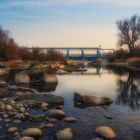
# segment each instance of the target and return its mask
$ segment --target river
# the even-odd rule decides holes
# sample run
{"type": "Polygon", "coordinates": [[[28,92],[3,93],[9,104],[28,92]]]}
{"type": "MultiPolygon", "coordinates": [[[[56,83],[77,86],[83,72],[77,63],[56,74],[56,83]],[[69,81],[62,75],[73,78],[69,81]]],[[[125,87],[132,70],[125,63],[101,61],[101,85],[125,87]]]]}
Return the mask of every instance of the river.
{"type": "MultiPolygon", "coordinates": [[[[94,130],[99,126],[104,126],[102,125],[108,126],[114,129],[118,134],[117,140],[140,140],[140,71],[134,71],[124,67],[120,67],[96,68],[90,67],[87,72],[67,74],[68,75],[57,75],[58,80],[58,84],[48,86],[41,85],[37,86],[29,85],[35,88],[40,91],[48,92],[48,94],[52,94],[64,96],[64,109],[67,116],[73,116],[77,118],[77,122],[74,123],[70,123],[62,121],[59,122],[51,129],[46,130],[42,138],[44,140],[52,140],[54,134],[59,130],[66,127],[71,127],[73,131],[74,135],[74,140],[91,140],[95,135],[94,130]],[[74,105],[74,92],[78,92],[83,93],[90,95],[106,97],[113,99],[113,103],[107,107],[97,107],[91,106],[81,107],[74,105]],[[105,118],[105,114],[110,114],[114,119],[109,119],[105,118]]],[[[41,112],[31,111],[32,114],[40,113],[41,112]]],[[[23,128],[25,125],[29,125],[29,122],[23,124],[23,128]]]]}

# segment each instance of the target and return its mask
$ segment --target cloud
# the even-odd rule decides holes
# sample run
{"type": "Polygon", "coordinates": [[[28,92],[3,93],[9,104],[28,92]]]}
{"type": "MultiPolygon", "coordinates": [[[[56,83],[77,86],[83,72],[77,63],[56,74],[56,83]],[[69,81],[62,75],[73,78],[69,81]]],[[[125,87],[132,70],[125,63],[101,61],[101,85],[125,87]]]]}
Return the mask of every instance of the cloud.
{"type": "Polygon", "coordinates": [[[140,6],[140,0],[14,0],[6,2],[6,0],[5,1],[5,2],[0,4],[0,8],[11,7],[18,6],[16,7],[32,8],[39,8],[49,6],[60,4],[72,5],[83,4],[113,4],[117,5],[130,6],[140,6]]]}

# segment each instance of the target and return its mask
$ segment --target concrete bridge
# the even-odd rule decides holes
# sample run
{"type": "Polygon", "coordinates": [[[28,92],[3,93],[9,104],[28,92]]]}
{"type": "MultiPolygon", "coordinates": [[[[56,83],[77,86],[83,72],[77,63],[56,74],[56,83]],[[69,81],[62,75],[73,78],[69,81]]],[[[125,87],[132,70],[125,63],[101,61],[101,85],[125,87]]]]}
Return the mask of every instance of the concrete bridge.
{"type": "MultiPolygon", "coordinates": [[[[62,48],[63,47],[55,48],[43,48],[37,47],[39,48],[36,48],[45,53],[47,53],[48,50],[54,50],[59,52],[63,54],[67,59],[80,60],[90,60],[88,61],[99,59],[105,59],[109,56],[107,55],[115,50],[112,49],[103,49],[100,47],[94,47],[96,48],[88,47],[83,48],[74,47],[76,48],[72,47],[62,48]]],[[[36,49],[34,48],[29,48],[29,50],[33,51],[31,50],[36,49]]]]}

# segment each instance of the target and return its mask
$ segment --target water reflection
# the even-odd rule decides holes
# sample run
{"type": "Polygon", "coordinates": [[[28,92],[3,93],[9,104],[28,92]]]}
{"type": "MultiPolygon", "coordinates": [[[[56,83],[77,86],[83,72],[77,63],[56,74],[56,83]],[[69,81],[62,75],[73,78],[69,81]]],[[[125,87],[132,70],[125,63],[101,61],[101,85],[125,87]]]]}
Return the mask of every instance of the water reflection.
{"type": "Polygon", "coordinates": [[[128,105],[132,110],[136,110],[140,108],[140,89],[139,76],[140,76],[139,72],[137,72],[125,67],[119,68],[121,67],[117,68],[119,67],[116,67],[112,68],[112,71],[117,74],[122,75],[118,78],[117,83],[117,92],[118,94],[116,98],[116,104],[121,105],[121,104],[124,105],[128,105]],[[124,79],[122,79],[123,74],[124,75],[127,77],[124,79]]]}
{"type": "Polygon", "coordinates": [[[30,88],[34,88],[39,91],[42,92],[48,92],[55,91],[58,84],[57,82],[55,83],[47,83],[49,84],[43,83],[35,83],[37,84],[33,83],[30,83],[30,88]]]}

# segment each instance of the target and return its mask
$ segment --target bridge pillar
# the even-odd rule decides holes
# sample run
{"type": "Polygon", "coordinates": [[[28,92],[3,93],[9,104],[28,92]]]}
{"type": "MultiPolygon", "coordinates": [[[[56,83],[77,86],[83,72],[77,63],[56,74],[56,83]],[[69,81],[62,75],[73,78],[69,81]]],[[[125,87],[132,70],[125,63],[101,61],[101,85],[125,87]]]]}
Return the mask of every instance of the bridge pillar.
{"type": "Polygon", "coordinates": [[[84,58],[84,51],[85,50],[81,49],[81,54],[83,60],[84,58]]]}
{"type": "Polygon", "coordinates": [[[66,52],[66,58],[69,59],[69,53],[70,49],[69,48],[66,52]]]}
{"type": "Polygon", "coordinates": [[[99,56],[100,54],[100,50],[101,49],[97,48],[97,52],[96,55],[99,56]]]}

